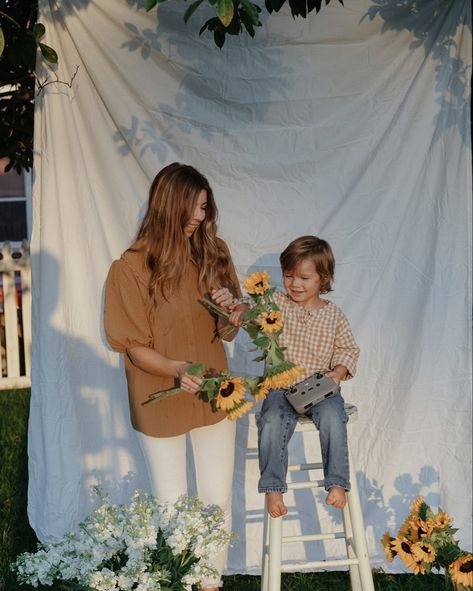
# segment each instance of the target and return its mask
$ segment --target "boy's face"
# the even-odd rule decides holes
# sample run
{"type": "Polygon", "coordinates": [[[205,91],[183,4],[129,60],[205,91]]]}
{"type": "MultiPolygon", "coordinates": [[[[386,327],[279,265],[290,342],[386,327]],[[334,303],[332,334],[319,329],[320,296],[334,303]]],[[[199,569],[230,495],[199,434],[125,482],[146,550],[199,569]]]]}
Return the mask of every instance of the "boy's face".
{"type": "Polygon", "coordinates": [[[310,259],[305,259],[294,269],[285,272],[283,276],[284,286],[289,297],[296,303],[308,309],[319,300],[320,288],[320,277],[316,270],[314,262],[310,259]]]}

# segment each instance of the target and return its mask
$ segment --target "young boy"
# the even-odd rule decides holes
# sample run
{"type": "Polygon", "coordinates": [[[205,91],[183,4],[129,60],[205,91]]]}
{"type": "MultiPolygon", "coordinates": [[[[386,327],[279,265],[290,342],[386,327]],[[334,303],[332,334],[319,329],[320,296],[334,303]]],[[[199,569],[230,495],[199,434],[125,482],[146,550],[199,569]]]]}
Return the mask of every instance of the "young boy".
{"type": "MultiPolygon", "coordinates": [[[[304,368],[304,374],[299,377],[300,382],[316,372],[326,373],[339,385],[340,381],[349,379],[354,375],[359,354],[359,349],[353,338],[349,323],[342,311],[335,304],[319,296],[332,291],[331,285],[334,275],[335,261],[330,245],[325,241],[314,236],[303,236],[290,243],[280,256],[284,285],[287,295],[278,291],[273,296],[281,311],[283,319],[283,329],[279,339],[279,344],[285,348],[285,359],[304,368]]],[[[298,415],[287,401],[283,389],[271,391],[263,403],[258,424],[260,477],[258,491],[266,494],[268,511],[272,517],[279,517],[287,513],[282,494],[287,491],[286,477],[288,464],[287,446],[297,424],[298,415]]],[[[347,418],[344,408],[344,402],[339,390],[336,395],[317,404],[306,413],[313,421],[319,431],[324,471],[324,487],[328,492],[326,503],[340,509],[346,504],[346,491],[350,489],[346,424],[347,418]]]]}

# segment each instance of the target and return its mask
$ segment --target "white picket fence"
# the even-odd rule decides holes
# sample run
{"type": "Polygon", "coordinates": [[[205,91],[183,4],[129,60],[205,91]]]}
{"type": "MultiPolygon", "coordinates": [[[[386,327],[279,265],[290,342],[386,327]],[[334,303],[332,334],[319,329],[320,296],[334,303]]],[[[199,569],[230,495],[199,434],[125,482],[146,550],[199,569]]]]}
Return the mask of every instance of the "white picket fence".
{"type": "Polygon", "coordinates": [[[25,240],[20,248],[14,248],[6,241],[2,246],[0,252],[0,335],[1,359],[0,390],[29,387],[31,383],[30,375],[31,365],[31,273],[29,244],[25,240]]]}

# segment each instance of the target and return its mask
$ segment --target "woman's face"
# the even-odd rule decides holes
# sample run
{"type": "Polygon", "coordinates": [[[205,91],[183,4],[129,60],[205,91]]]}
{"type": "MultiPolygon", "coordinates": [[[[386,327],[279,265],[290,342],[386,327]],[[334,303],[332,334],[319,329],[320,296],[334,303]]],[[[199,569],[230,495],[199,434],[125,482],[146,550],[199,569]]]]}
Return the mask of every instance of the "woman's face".
{"type": "Polygon", "coordinates": [[[190,238],[206,217],[207,199],[207,192],[203,189],[199,194],[192,215],[190,219],[184,228],[184,232],[186,236],[190,238]]]}

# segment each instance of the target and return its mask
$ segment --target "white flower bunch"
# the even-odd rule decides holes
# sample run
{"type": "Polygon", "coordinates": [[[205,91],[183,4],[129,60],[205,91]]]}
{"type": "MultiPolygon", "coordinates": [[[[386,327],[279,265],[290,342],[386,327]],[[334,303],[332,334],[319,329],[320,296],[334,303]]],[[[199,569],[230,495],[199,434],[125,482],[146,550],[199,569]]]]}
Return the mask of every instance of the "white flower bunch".
{"type": "Polygon", "coordinates": [[[202,579],[215,574],[214,569],[205,561],[224,547],[232,537],[224,528],[224,518],[222,510],[216,506],[206,506],[194,497],[182,497],[174,504],[161,504],[151,495],[139,490],[135,492],[129,505],[114,505],[106,495],[95,489],[101,503],[79,526],[77,531],[65,535],[58,543],[40,544],[36,553],[23,553],[11,566],[16,571],[18,580],[36,587],[40,584],[51,585],[57,581],[74,581],[75,588],[93,591],[157,591],[161,588],[174,591],[183,591],[201,583],[202,579]]]}

